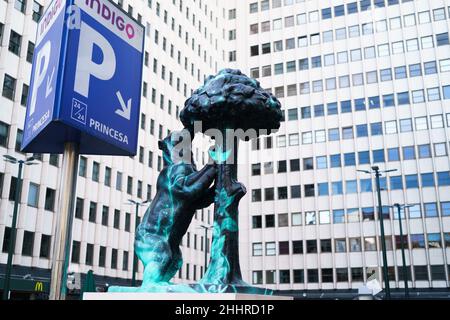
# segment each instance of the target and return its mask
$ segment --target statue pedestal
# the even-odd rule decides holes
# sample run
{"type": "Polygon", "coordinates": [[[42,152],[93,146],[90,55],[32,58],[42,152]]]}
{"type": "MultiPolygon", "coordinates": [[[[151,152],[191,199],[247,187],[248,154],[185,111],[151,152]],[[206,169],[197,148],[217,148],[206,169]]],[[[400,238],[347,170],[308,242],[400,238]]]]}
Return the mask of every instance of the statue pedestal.
{"type": "Polygon", "coordinates": [[[130,292],[128,293],[84,293],[83,300],[167,300],[215,300],[229,301],[242,300],[293,300],[293,297],[283,296],[263,295],[231,293],[141,293],[137,292],[137,293],[130,292]]]}

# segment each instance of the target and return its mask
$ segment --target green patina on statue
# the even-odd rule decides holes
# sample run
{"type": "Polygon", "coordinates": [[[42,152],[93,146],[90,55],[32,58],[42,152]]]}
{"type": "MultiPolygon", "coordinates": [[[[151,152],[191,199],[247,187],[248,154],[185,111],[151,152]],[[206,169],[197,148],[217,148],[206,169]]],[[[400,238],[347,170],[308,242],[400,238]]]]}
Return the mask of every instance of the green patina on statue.
{"type": "Polygon", "coordinates": [[[175,147],[179,141],[171,136],[159,143],[163,153],[165,166],[159,177],[156,196],[137,230],[135,247],[137,255],[144,265],[143,285],[139,288],[111,287],[110,292],[138,291],[149,292],[229,292],[271,294],[270,290],[250,286],[242,280],[239,262],[238,231],[239,202],[246,192],[245,187],[237,181],[237,153],[239,140],[248,140],[279,128],[282,117],[281,104],[274,96],[261,88],[259,82],[244,75],[238,70],[226,69],[221,71],[215,76],[208,77],[203,85],[186,102],[180,116],[182,122],[190,136],[198,132],[211,136],[215,141],[215,148],[209,152],[215,164],[206,166],[199,172],[192,163],[192,156],[180,161],[173,161],[174,155],[178,156],[179,150],[175,147]],[[176,285],[169,282],[181,267],[182,259],[179,245],[191,222],[195,210],[209,206],[214,201],[213,236],[210,261],[204,276],[196,285],[176,285]],[[249,134],[247,130],[253,130],[256,134],[249,134]],[[236,130],[240,130],[242,134],[236,134],[236,130]]]}

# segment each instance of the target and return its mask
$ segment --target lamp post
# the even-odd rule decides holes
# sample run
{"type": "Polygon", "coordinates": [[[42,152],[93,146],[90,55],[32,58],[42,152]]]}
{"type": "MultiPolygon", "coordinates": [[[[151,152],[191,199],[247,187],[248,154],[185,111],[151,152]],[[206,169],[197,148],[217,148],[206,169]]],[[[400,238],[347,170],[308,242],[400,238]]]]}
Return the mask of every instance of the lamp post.
{"type": "MultiPolygon", "coordinates": [[[[137,230],[138,225],[139,209],[140,206],[144,206],[145,204],[150,203],[151,200],[147,200],[142,202],[136,201],[129,199],[128,202],[129,205],[134,205],[135,207],[135,235],[137,230]]],[[[136,285],[136,276],[138,264],[138,258],[135,250],[133,246],[133,266],[132,273],[131,286],[135,287],[136,285]]]]}
{"type": "Polygon", "coordinates": [[[376,181],[376,185],[378,201],[378,213],[380,224],[380,233],[382,249],[383,269],[383,276],[385,284],[386,295],[385,296],[386,300],[391,298],[390,291],[388,271],[387,260],[387,255],[385,239],[384,225],[384,221],[382,209],[381,191],[380,180],[382,173],[387,173],[397,171],[396,169],[381,171],[378,166],[372,166],[371,169],[373,171],[363,170],[357,170],[358,172],[362,172],[368,174],[375,174],[376,181]]]}
{"type": "Polygon", "coordinates": [[[205,237],[204,242],[204,271],[205,273],[207,268],[208,262],[208,258],[207,260],[208,253],[208,249],[207,251],[208,245],[208,230],[212,229],[212,227],[203,225],[201,225],[197,228],[204,229],[205,234],[204,237],[205,237]]]}
{"type": "Polygon", "coordinates": [[[405,298],[409,298],[409,291],[408,284],[407,271],[405,253],[404,242],[402,226],[401,209],[405,209],[413,206],[409,205],[403,205],[396,203],[391,207],[398,209],[397,210],[399,223],[400,241],[402,256],[402,269],[404,281],[405,291],[405,298]]]}
{"type": "Polygon", "coordinates": [[[4,159],[5,161],[14,164],[19,164],[18,169],[17,183],[15,193],[14,205],[12,221],[11,230],[10,240],[8,250],[7,264],[6,269],[4,283],[3,296],[3,300],[9,300],[11,271],[12,271],[12,263],[14,254],[16,238],[16,229],[18,210],[18,205],[19,205],[22,186],[22,173],[24,165],[36,165],[37,163],[33,162],[34,158],[32,157],[28,158],[25,160],[19,160],[16,158],[5,154],[4,159]]]}

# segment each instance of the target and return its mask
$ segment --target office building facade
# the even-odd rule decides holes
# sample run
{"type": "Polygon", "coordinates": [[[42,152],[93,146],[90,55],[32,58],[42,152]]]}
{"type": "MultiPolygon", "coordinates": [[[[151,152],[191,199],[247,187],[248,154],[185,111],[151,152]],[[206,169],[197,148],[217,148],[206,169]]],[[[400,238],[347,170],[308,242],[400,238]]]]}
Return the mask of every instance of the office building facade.
{"type": "Polygon", "coordinates": [[[248,187],[248,196],[242,200],[240,225],[242,248],[242,263],[246,279],[254,284],[297,294],[302,297],[304,292],[343,292],[360,288],[376,269],[378,280],[382,280],[382,261],[375,181],[371,176],[357,171],[379,166],[381,170],[398,169],[380,178],[390,288],[404,288],[397,212],[388,207],[396,203],[413,205],[402,213],[409,287],[424,290],[449,287],[450,257],[450,175],[449,168],[450,100],[449,1],[375,0],[351,1],[265,0],[228,2],[230,13],[236,18],[229,22],[229,62],[243,69],[282,101],[285,119],[278,133],[250,145],[241,155],[240,178],[248,187]]]}

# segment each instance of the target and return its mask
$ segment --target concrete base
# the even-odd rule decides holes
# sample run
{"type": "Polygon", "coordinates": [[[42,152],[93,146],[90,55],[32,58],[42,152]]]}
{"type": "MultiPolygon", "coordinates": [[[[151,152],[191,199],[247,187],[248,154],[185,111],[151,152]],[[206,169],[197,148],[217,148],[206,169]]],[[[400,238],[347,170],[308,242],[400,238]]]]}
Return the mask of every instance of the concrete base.
{"type": "Polygon", "coordinates": [[[215,294],[207,293],[84,293],[83,300],[167,300],[221,300],[225,301],[242,300],[293,300],[293,297],[283,296],[262,295],[231,293],[219,293],[215,294]]]}

